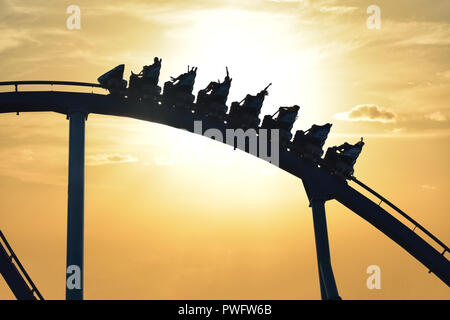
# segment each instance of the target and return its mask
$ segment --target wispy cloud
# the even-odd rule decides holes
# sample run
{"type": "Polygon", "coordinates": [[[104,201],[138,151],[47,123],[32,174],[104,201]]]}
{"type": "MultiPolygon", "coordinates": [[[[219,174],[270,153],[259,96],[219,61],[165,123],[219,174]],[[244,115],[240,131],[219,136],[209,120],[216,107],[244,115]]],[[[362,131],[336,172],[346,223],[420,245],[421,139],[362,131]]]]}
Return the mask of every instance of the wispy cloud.
{"type": "Polygon", "coordinates": [[[396,114],[377,105],[371,104],[362,104],[354,107],[349,111],[335,114],[334,118],[341,120],[350,121],[366,121],[387,123],[396,121],[396,114]]]}
{"type": "Polygon", "coordinates": [[[0,164],[0,176],[8,177],[17,179],[23,182],[27,182],[50,185],[64,185],[65,181],[65,176],[61,174],[61,170],[60,169],[64,161],[59,149],[54,147],[40,146],[35,150],[36,146],[27,145],[29,146],[22,145],[22,146],[7,147],[3,146],[0,150],[0,158],[4,160],[0,164]]]}
{"type": "Polygon", "coordinates": [[[139,159],[131,155],[115,154],[98,154],[94,155],[90,155],[86,156],[86,164],[89,166],[96,166],[110,164],[128,163],[133,162],[137,162],[140,160],[139,159]]]}
{"type": "Polygon", "coordinates": [[[281,2],[279,3],[284,2],[306,2],[306,3],[310,1],[307,0],[269,0],[269,2],[281,2]]]}
{"type": "Polygon", "coordinates": [[[401,128],[400,127],[400,131],[395,129],[391,131],[379,133],[375,132],[367,132],[361,131],[356,133],[354,132],[338,132],[330,133],[329,137],[348,138],[354,138],[356,139],[361,137],[382,138],[397,138],[420,139],[430,139],[446,137],[450,137],[450,129],[430,130],[425,130],[421,131],[415,130],[414,131],[401,128]]]}
{"type": "Polygon", "coordinates": [[[420,22],[416,21],[414,22],[389,22],[390,25],[388,27],[392,29],[396,28],[400,34],[409,35],[400,40],[400,37],[396,43],[398,45],[420,45],[425,46],[442,45],[446,45],[450,44],[450,24],[446,23],[434,22],[420,22]],[[414,33],[410,32],[414,29],[414,33]]]}
{"type": "Polygon", "coordinates": [[[321,8],[320,6],[320,11],[326,13],[343,14],[353,12],[359,9],[357,7],[349,6],[322,6],[321,8]]]}
{"type": "Polygon", "coordinates": [[[2,37],[0,39],[0,53],[3,51],[13,48],[21,46],[24,42],[31,42],[33,41],[31,37],[29,32],[24,30],[17,30],[0,27],[0,32],[2,33],[2,37]]]}
{"type": "Polygon", "coordinates": [[[436,186],[432,185],[425,184],[420,186],[422,187],[420,188],[427,190],[438,190],[438,188],[436,186]]]}
{"type": "Polygon", "coordinates": [[[391,132],[394,134],[402,133],[406,131],[406,129],[404,128],[394,128],[391,132]]]}
{"type": "Polygon", "coordinates": [[[446,71],[436,73],[437,76],[442,77],[446,79],[450,79],[450,70],[446,70],[446,71]]]}
{"type": "Polygon", "coordinates": [[[437,112],[434,112],[425,116],[427,119],[439,122],[443,122],[448,120],[447,119],[445,115],[441,112],[439,111],[435,111],[437,112]]]}

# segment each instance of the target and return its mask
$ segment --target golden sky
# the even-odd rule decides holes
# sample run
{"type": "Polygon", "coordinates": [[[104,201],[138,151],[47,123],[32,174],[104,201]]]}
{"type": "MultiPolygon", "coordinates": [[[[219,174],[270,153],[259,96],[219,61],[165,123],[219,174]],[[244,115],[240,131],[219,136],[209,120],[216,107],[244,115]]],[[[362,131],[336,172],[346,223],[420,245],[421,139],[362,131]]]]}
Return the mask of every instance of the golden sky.
{"type": "MultiPolygon", "coordinates": [[[[273,81],[261,113],[273,113],[280,105],[302,105],[294,130],[308,128],[313,124],[334,123],[326,146],[366,139],[366,146],[356,166],[354,175],[387,197],[449,245],[450,171],[448,164],[450,133],[450,2],[446,0],[383,0],[371,1],[341,0],[238,0],[76,1],[0,0],[0,81],[45,79],[94,82],[100,74],[119,64],[126,63],[126,78],[157,56],[164,60],[159,84],[185,71],[188,65],[199,67],[194,92],[223,76],[227,65],[233,78],[229,101],[240,100],[248,93],[255,93],[273,81]],[[78,5],[81,10],[81,30],[68,30],[66,25],[68,5],[78,5]],[[381,9],[381,29],[367,28],[367,8],[375,3],[381,9]]],[[[255,158],[205,139],[163,126],[134,120],[90,115],[86,134],[85,295],[86,299],[305,299],[320,299],[311,212],[300,180],[255,158]]],[[[0,122],[0,226],[45,298],[64,299],[67,197],[68,123],[63,115],[38,113],[34,114],[2,114],[0,122]]],[[[340,295],[345,299],[450,299],[450,290],[410,255],[361,218],[331,200],[327,206],[332,263],[340,295]],[[382,289],[369,291],[366,286],[368,265],[380,265],[382,289]]],[[[0,278],[0,299],[14,297],[0,278]]]]}

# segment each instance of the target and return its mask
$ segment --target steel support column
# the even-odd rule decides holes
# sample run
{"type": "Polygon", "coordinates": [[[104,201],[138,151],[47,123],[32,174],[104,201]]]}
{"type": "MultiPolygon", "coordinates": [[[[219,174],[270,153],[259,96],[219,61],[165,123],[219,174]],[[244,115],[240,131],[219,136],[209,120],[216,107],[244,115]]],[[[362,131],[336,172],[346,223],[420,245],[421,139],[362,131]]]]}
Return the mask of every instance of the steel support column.
{"type": "Polygon", "coordinates": [[[86,115],[81,112],[74,112],[68,115],[69,121],[69,155],[68,190],[68,209],[67,232],[67,258],[66,281],[66,300],[83,300],[83,275],[84,241],[84,176],[85,154],[85,123],[86,115]]]}
{"type": "Polygon", "coordinates": [[[325,209],[325,201],[320,199],[312,199],[310,204],[312,208],[314,229],[315,234],[316,250],[321,294],[322,300],[333,300],[340,299],[337,288],[331,264],[326,218],[325,209]]]}

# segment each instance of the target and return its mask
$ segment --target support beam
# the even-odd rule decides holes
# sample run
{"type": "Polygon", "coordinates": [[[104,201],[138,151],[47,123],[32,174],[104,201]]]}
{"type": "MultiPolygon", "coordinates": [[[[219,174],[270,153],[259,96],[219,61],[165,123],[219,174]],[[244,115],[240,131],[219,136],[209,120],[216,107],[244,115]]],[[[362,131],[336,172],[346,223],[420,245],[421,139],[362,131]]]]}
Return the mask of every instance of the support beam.
{"type": "Polygon", "coordinates": [[[67,258],[66,281],[66,300],[83,300],[83,275],[84,241],[84,176],[85,154],[85,114],[81,112],[74,112],[68,115],[69,121],[69,160],[68,193],[68,209],[67,232],[67,258]]]}
{"type": "Polygon", "coordinates": [[[325,211],[325,201],[320,199],[312,199],[310,204],[312,208],[316,247],[318,266],[321,296],[323,300],[340,300],[331,264],[326,218],[325,211]]]}
{"type": "Polygon", "coordinates": [[[36,298],[33,294],[33,291],[29,287],[23,276],[20,273],[18,269],[14,263],[13,257],[8,254],[5,248],[0,241],[0,273],[4,278],[7,284],[13,293],[15,297],[19,300],[36,300],[36,298]]]}

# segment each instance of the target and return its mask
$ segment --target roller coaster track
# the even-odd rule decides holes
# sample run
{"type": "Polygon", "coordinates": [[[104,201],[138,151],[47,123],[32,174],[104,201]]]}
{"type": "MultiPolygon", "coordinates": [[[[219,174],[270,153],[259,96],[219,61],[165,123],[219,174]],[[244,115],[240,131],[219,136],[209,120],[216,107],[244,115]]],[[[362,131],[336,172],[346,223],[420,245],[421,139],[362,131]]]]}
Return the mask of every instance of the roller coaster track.
{"type": "MultiPolygon", "coordinates": [[[[328,200],[334,199],[367,221],[395,242],[425,266],[449,287],[450,285],[450,264],[444,253],[450,251],[446,245],[420,224],[372,189],[354,177],[350,179],[378,198],[400,214],[413,225],[413,229],[409,227],[380,206],[346,183],[332,175],[318,164],[314,164],[287,150],[280,150],[279,161],[279,168],[301,179],[313,209],[314,225],[316,233],[316,247],[318,256],[320,285],[323,298],[339,298],[331,268],[325,220],[321,220],[321,216],[326,217],[323,204],[328,200]],[[317,234],[319,230],[324,230],[325,242],[317,238],[317,234]],[[428,238],[421,236],[415,232],[416,228],[422,231],[428,238]]],[[[226,129],[232,129],[222,121],[186,110],[168,107],[156,102],[138,102],[110,95],[78,92],[48,91],[19,91],[17,86],[30,84],[45,85],[71,85],[89,87],[101,87],[97,84],[61,81],[12,81],[10,82],[0,82],[0,86],[15,86],[15,92],[0,92],[0,113],[41,112],[54,112],[68,115],[77,112],[85,114],[98,114],[125,117],[148,121],[186,130],[194,133],[194,121],[202,121],[203,132],[211,128],[222,131],[224,137],[226,129]]]]}
{"type": "Polygon", "coordinates": [[[3,234],[0,230],[0,273],[4,276],[5,280],[11,289],[16,298],[20,300],[45,300],[31,279],[23,266],[3,234]]]}

